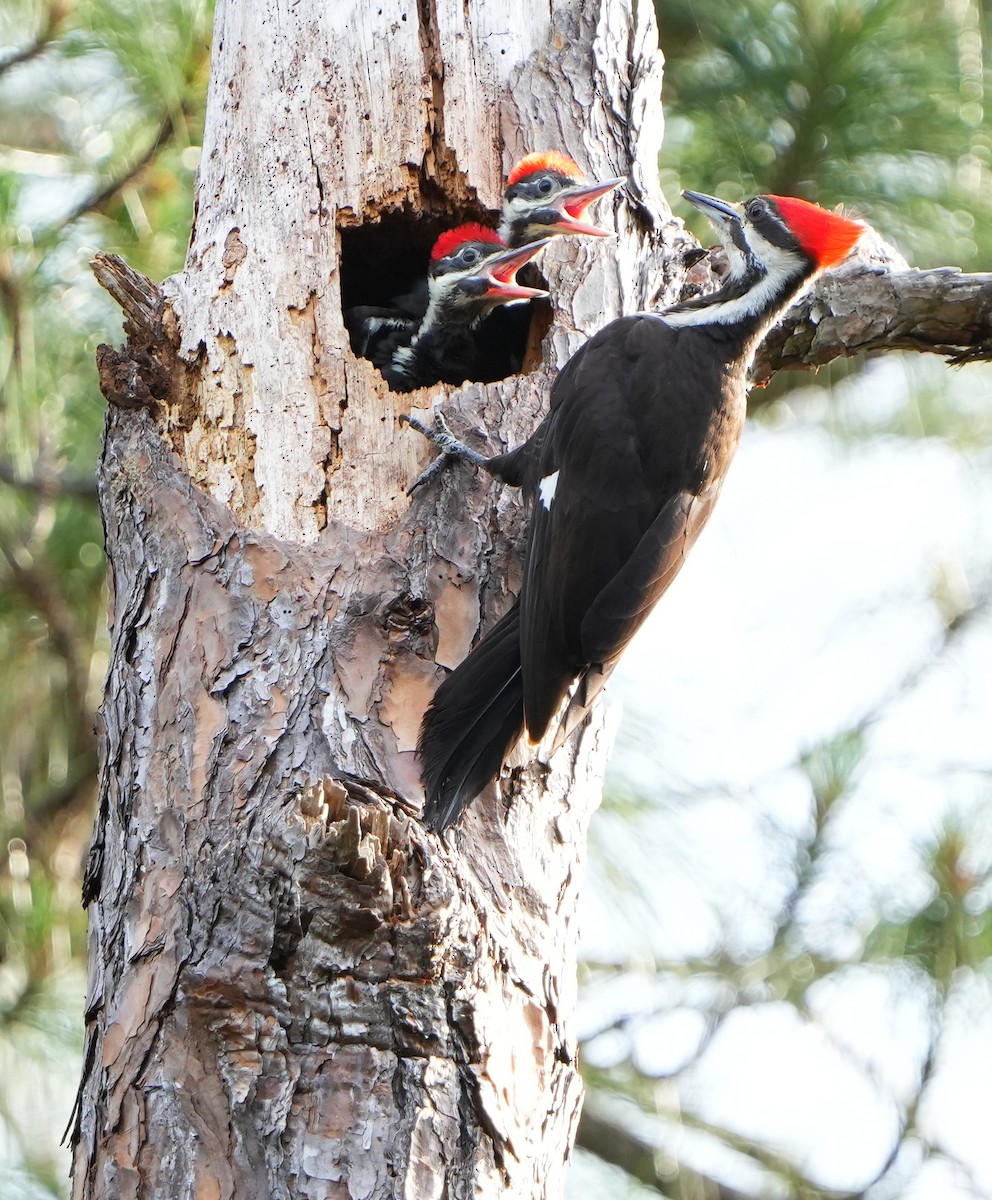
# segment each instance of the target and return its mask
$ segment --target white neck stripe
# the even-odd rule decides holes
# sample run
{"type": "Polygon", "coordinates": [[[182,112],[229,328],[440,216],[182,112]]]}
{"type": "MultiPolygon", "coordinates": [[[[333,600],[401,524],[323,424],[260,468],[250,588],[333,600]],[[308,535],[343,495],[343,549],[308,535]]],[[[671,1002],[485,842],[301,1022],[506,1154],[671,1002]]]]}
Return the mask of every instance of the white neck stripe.
{"type": "Polygon", "coordinates": [[[435,278],[430,278],[428,282],[428,306],[418,328],[409,345],[411,349],[417,345],[420,339],[426,332],[436,322],[441,302],[440,288],[435,278]]]}
{"type": "Polygon", "coordinates": [[[682,311],[675,310],[663,314],[665,321],[674,326],[686,326],[712,324],[732,325],[745,322],[767,310],[795,276],[797,264],[794,259],[790,265],[793,269],[786,271],[768,271],[756,285],[744,294],[733,299],[682,311]]]}
{"type": "MultiPolygon", "coordinates": [[[[665,320],[675,327],[712,324],[733,325],[743,323],[766,312],[773,317],[777,315],[776,301],[793,285],[805,264],[798,254],[772,243],[748,225],[745,232],[753,263],[765,273],[747,292],[731,300],[719,301],[697,308],[673,311],[663,314],[665,320]]],[[[732,267],[734,266],[734,256],[727,247],[732,267]]]]}

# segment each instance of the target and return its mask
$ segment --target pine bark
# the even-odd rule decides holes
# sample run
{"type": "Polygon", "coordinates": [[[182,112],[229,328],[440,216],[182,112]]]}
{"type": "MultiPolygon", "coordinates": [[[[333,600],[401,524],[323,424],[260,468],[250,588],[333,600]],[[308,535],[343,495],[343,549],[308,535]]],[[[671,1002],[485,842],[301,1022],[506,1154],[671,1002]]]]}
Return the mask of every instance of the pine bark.
{"type": "Polygon", "coordinates": [[[519,499],[460,468],[410,502],[403,489],[430,456],[420,438],[397,425],[398,413],[440,401],[455,429],[494,449],[526,437],[543,412],[552,375],[592,330],[623,311],[672,299],[681,283],[679,252],[688,243],[657,191],[661,67],[650,4],[478,0],[462,5],[220,0],[195,224],[186,269],[159,290],[107,258],[98,270],[125,307],[128,347],[100,352],[101,382],[110,404],[100,482],[111,574],[111,658],[105,698],[101,803],[87,877],[91,937],[86,1059],[74,1129],[74,1197],[558,1197],[581,1103],[573,1033],[575,912],[588,820],[597,802],[608,737],[600,715],[549,763],[520,754],[453,833],[437,839],[417,824],[416,728],[437,682],[510,602],[519,579],[519,499]],[[615,205],[617,240],[552,245],[542,259],[555,310],[533,328],[527,373],[496,384],[393,396],[371,365],[350,355],[342,321],[342,287],[376,269],[383,247],[413,239],[425,248],[439,227],[494,216],[507,167],[525,151],[566,148],[592,176],[630,175],[626,198],[615,205]]]}
{"type": "Polygon", "coordinates": [[[903,350],[942,355],[953,365],[992,360],[992,275],[985,273],[968,274],[951,267],[922,270],[907,269],[904,262],[880,264],[859,253],[850,264],[824,277],[814,292],[802,299],[768,335],[759,350],[753,374],[756,382],[767,382],[776,370],[815,367],[840,358],[881,351],[903,350]]]}

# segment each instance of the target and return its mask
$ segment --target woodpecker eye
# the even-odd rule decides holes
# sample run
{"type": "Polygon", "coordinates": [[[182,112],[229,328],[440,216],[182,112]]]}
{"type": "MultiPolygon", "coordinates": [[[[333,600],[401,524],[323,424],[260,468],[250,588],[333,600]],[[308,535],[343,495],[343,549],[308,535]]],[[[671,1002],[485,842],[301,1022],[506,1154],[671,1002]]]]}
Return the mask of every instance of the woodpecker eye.
{"type": "Polygon", "coordinates": [[[477,262],[480,256],[478,250],[472,247],[467,247],[461,252],[461,260],[467,264],[473,264],[477,262]]]}
{"type": "Polygon", "coordinates": [[[755,221],[766,215],[768,210],[764,201],[759,198],[756,198],[749,201],[745,206],[745,213],[749,220],[755,221]]]}
{"type": "Polygon", "coordinates": [[[553,180],[547,177],[541,179],[538,185],[538,189],[540,193],[546,195],[550,194],[554,186],[553,180]]]}

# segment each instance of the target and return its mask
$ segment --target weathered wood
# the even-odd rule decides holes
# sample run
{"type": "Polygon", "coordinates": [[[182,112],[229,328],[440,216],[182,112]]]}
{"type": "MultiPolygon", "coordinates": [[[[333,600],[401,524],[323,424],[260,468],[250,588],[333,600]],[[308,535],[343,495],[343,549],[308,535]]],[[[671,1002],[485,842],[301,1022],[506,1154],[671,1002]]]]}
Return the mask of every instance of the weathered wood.
{"type": "Polygon", "coordinates": [[[166,303],[162,290],[155,283],[132,268],[117,254],[97,253],[90,263],[96,280],[122,308],[126,323],[130,324],[131,341],[142,337],[159,343],[163,341],[162,321],[166,303]]]}
{"type": "Polygon", "coordinates": [[[528,433],[544,411],[550,377],[587,334],[623,309],[676,294],[686,237],[658,195],[654,164],[660,141],[660,66],[650,5],[557,3],[539,12],[523,0],[478,0],[465,6],[221,0],[195,223],[186,271],[164,285],[162,321],[130,321],[130,347],[102,365],[111,409],[100,481],[112,578],[112,647],[106,694],[101,806],[87,876],[92,933],[86,1064],[75,1128],[75,1197],[558,1197],[582,1092],[569,1025],[574,999],[575,900],[607,743],[602,714],[549,763],[520,750],[503,778],[444,840],[426,834],[408,814],[420,798],[413,750],[420,716],[439,678],[510,601],[519,578],[519,499],[460,468],[410,502],[403,488],[428,459],[423,440],[396,426],[399,411],[442,401],[456,431],[501,446],[528,433]],[[420,238],[442,224],[495,213],[505,169],[525,150],[567,148],[591,174],[633,176],[615,211],[618,240],[554,244],[540,265],[555,298],[554,318],[531,373],[496,384],[397,397],[346,347],[340,286],[370,231],[420,238]]]}
{"type": "Polygon", "coordinates": [[[801,301],[765,339],[755,365],[756,380],[768,380],[775,370],[823,365],[835,359],[873,351],[898,349],[943,355],[954,363],[992,360],[992,274],[967,274],[950,267],[927,270],[891,270],[882,266],[866,271],[862,266],[854,265],[826,275],[813,294],[801,301]]]}

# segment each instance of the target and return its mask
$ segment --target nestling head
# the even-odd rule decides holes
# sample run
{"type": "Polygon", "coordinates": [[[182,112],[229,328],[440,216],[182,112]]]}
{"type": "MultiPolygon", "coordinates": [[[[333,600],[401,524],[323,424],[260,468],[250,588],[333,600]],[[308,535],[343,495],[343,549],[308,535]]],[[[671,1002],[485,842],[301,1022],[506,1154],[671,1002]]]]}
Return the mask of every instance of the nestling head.
{"type": "Polygon", "coordinates": [[[510,172],[505,192],[500,232],[512,245],[560,234],[610,237],[612,231],[587,223],[586,212],[594,201],[612,191],[626,180],[621,177],[587,183],[575,161],[558,151],[530,154],[519,161],[510,172]]]}
{"type": "Polygon", "coordinates": [[[547,240],[534,242],[517,249],[508,249],[496,231],[479,224],[470,223],[445,232],[437,239],[432,250],[428,281],[431,305],[442,304],[446,310],[460,309],[474,317],[482,315],[496,305],[515,303],[548,296],[545,290],[523,286],[516,281],[516,272],[542,250],[547,240]]]}

